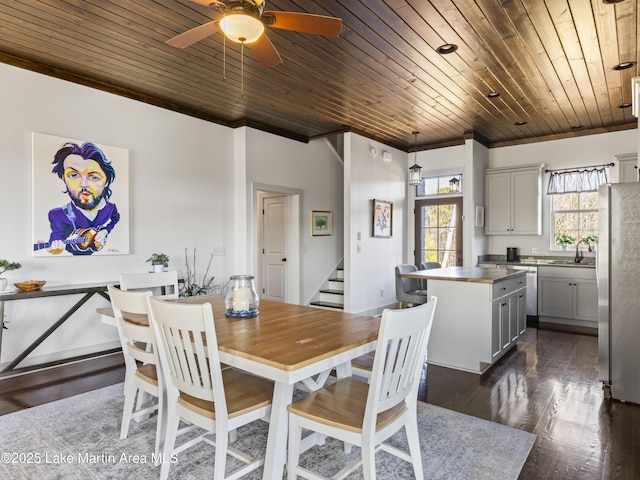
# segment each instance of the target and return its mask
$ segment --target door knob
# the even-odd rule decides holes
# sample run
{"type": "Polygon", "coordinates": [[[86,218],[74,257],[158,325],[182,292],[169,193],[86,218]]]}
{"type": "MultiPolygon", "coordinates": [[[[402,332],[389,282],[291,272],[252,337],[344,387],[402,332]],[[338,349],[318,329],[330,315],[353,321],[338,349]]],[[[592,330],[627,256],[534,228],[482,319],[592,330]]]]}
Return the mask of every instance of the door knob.
{"type": "Polygon", "coordinates": [[[288,260],[286,258],[282,258],[281,261],[285,262],[288,260]]]}

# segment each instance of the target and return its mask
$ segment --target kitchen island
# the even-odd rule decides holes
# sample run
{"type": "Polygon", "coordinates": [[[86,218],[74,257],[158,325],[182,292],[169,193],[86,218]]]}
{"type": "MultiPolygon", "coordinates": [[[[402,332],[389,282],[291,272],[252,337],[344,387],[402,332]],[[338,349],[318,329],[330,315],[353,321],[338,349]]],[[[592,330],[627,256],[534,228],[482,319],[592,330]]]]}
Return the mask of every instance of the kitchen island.
{"type": "Polygon", "coordinates": [[[526,328],[526,276],[524,271],[501,268],[461,267],[449,267],[413,272],[404,276],[426,280],[429,294],[437,296],[438,300],[428,347],[427,361],[431,364],[481,374],[513,347],[526,328]]]}

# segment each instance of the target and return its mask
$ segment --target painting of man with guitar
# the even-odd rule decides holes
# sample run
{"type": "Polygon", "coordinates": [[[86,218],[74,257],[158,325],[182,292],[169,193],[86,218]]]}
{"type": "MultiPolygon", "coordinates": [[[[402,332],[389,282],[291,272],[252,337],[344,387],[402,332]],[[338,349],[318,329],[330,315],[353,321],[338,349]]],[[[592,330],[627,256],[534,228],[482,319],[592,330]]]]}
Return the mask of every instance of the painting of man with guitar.
{"type": "Polygon", "coordinates": [[[34,251],[44,249],[51,254],[58,255],[66,251],[74,255],[90,255],[103,249],[107,243],[107,237],[121,218],[115,203],[108,202],[112,192],[110,187],[116,176],[115,170],[101,149],[91,142],[80,144],[67,142],[54,154],[52,173],[56,174],[64,183],[65,187],[64,193],[68,194],[70,201],[61,207],[51,209],[48,214],[51,231],[49,241],[34,243],[34,251]]]}

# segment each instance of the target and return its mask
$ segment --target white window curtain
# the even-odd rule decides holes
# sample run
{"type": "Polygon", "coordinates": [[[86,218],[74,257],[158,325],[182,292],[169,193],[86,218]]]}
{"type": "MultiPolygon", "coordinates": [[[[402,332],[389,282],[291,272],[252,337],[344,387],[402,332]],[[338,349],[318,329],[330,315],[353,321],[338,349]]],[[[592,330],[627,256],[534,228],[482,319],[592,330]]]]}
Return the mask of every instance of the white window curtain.
{"type": "Polygon", "coordinates": [[[608,182],[606,168],[595,169],[562,171],[551,171],[547,192],[548,195],[582,192],[593,192],[597,191],[599,186],[608,182]]]}

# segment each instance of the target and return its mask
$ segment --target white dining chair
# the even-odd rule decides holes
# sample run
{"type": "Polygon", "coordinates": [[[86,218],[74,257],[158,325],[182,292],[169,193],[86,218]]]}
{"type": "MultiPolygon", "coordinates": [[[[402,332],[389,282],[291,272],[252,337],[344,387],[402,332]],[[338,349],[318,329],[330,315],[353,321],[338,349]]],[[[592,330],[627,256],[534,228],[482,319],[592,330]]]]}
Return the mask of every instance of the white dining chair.
{"type": "Polygon", "coordinates": [[[162,440],[162,412],[164,400],[162,379],[158,372],[157,350],[154,346],[155,341],[151,330],[149,326],[135,324],[125,320],[126,314],[147,314],[147,298],[153,294],[149,291],[143,292],[123,291],[116,286],[108,285],[108,291],[121,343],[125,364],[125,382],[124,391],[125,395],[120,436],[121,440],[127,438],[131,419],[146,419],[153,411],[158,410],[158,416],[154,451],[156,455],[160,452],[160,444],[162,440]]]}
{"type": "Polygon", "coordinates": [[[154,296],[164,296],[167,298],[177,298],[179,293],[178,279],[178,275],[177,271],[173,270],[174,271],[146,273],[124,273],[120,274],[120,288],[125,291],[133,291],[147,290],[152,291],[154,296]]]}
{"type": "Polygon", "coordinates": [[[428,302],[416,307],[398,310],[384,310],[378,338],[370,385],[353,377],[342,379],[289,405],[289,427],[288,480],[295,480],[298,475],[308,479],[318,480],[323,477],[299,465],[303,429],[340,440],[347,444],[361,446],[361,460],[345,467],[332,478],[344,478],[352,471],[362,465],[365,480],[375,480],[375,452],[381,449],[411,463],[416,479],[423,479],[423,472],[417,422],[417,393],[431,329],[437,298],[432,296],[428,302]],[[404,427],[408,438],[409,453],[382,442],[404,427]]]}
{"type": "MultiPolygon", "coordinates": [[[[152,297],[147,297],[151,326],[156,339],[167,392],[165,437],[163,444],[163,458],[169,459],[198,442],[205,441],[215,446],[213,480],[236,479],[263,465],[264,458],[253,458],[229,445],[229,433],[244,425],[259,419],[267,421],[270,414],[273,394],[273,382],[253,376],[232,368],[221,369],[213,313],[211,303],[191,304],[168,302],[152,297]],[[175,447],[179,424],[181,420],[204,429],[204,434],[175,447]],[[242,461],[246,464],[225,477],[227,453],[242,461]],[[215,440],[211,440],[209,433],[215,433],[215,440]]],[[[160,478],[164,480],[168,477],[171,462],[162,463],[160,478]]]]}

